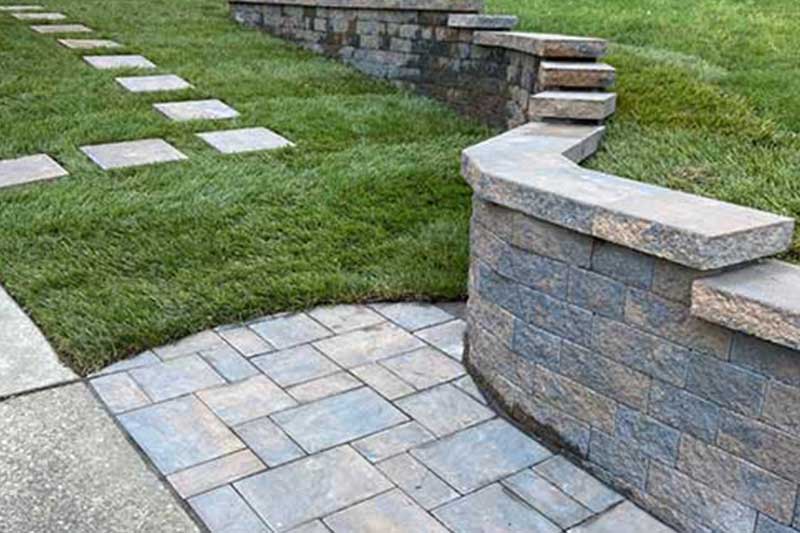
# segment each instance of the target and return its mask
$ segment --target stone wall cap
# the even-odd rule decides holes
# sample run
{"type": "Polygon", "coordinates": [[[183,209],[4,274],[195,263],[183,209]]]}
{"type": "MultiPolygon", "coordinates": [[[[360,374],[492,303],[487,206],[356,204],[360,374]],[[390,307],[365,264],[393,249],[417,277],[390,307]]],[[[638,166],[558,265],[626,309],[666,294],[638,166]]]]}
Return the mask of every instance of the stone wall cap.
{"type": "Polygon", "coordinates": [[[607,50],[607,41],[596,38],[554,34],[499,31],[479,31],[474,34],[474,42],[480,45],[492,47],[500,47],[532,54],[540,57],[553,58],[595,59],[604,56],[607,50]]]}
{"type": "Polygon", "coordinates": [[[518,17],[514,15],[465,14],[455,14],[449,16],[448,23],[449,27],[473,29],[480,29],[509,30],[518,24],[518,17]]]}
{"type": "Polygon", "coordinates": [[[404,10],[458,12],[475,13],[482,12],[484,8],[484,0],[229,0],[229,4],[253,4],[335,8],[348,9],[404,10]]]}
{"type": "Polygon", "coordinates": [[[590,130],[559,125],[565,135],[553,135],[554,128],[531,123],[467,149],[463,152],[463,174],[478,195],[486,200],[518,210],[534,217],[696,269],[709,270],[743,263],[785,251],[790,245],[794,227],[794,219],[581,168],[573,162],[587,155],[574,147],[581,146],[580,135],[594,135],[590,130]]]}

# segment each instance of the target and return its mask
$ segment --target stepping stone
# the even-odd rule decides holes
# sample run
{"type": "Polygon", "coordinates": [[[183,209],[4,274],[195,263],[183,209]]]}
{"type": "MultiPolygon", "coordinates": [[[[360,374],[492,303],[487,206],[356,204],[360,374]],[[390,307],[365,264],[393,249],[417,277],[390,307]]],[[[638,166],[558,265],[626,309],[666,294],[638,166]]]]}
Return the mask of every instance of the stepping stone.
{"type": "Polygon", "coordinates": [[[201,133],[196,135],[223,154],[228,154],[252,152],[282,148],[295,145],[293,143],[281,136],[265,128],[247,128],[241,129],[201,133]]]}
{"type": "Polygon", "coordinates": [[[12,5],[8,6],[0,6],[0,12],[5,11],[9,12],[14,11],[34,11],[43,10],[43,7],[40,5],[12,5]]]}
{"type": "Polygon", "coordinates": [[[409,532],[448,533],[446,529],[399,490],[393,490],[323,519],[325,523],[336,533],[392,533],[409,532]]]}
{"type": "Polygon", "coordinates": [[[67,171],[61,167],[58,163],[48,156],[44,154],[36,155],[7,160],[0,160],[0,188],[12,186],[31,182],[52,179],[68,175],[67,171]]]}
{"type": "Polygon", "coordinates": [[[116,78],[116,81],[126,89],[131,92],[137,93],[150,92],[185,90],[193,86],[186,81],[175,75],[157,75],[155,76],[123,77],[116,78]]]}
{"type": "Polygon", "coordinates": [[[141,55],[102,55],[98,56],[83,56],[85,62],[97,69],[104,70],[129,68],[146,69],[153,69],[157,66],[141,55]]]}
{"type": "Polygon", "coordinates": [[[93,32],[93,30],[81,24],[54,24],[50,25],[33,25],[29,27],[34,31],[43,34],[66,33],[82,33],[93,32]]]}
{"type": "Polygon", "coordinates": [[[189,158],[162,139],[148,139],[144,140],[85,146],[80,148],[88,157],[104,170],[132,167],[168,162],[184,160],[189,158]]]}
{"type": "Polygon", "coordinates": [[[12,16],[18,20],[39,21],[52,21],[63,20],[67,18],[64,14],[60,13],[44,12],[39,12],[37,13],[13,13],[12,16]]]}
{"type": "Polygon", "coordinates": [[[240,115],[237,111],[219,100],[213,99],[201,100],[153,104],[154,108],[167,117],[175,121],[208,120],[216,120],[233,118],[240,115]]]}
{"type": "Polygon", "coordinates": [[[121,44],[111,40],[93,39],[58,39],[59,43],[68,48],[75,49],[84,49],[107,48],[118,48],[123,46],[121,44]]]}

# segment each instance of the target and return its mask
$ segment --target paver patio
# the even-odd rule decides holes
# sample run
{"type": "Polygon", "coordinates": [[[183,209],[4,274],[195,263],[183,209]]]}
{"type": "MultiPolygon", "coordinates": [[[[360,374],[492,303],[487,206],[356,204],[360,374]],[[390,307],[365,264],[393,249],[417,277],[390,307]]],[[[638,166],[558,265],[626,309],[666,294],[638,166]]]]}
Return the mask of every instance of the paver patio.
{"type": "Polygon", "coordinates": [[[95,56],[83,56],[84,61],[93,67],[100,70],[123,69],[151,69],[156,68],[156,65],[141,55],[99,55],[95,56]]]}
{"type": "Polygon", "coordinates": [[[96,39],[58,39],[59,43],[68,48],[75,49],[86,49],[109,48],[117,48],[122,47],[122,45],[112,40],[96,39]]]}
{"type": "Polygon", "coordinates": [[[33,25],[29,28],[38,33],[45,34],[68,33],[87,33],[95,31],[82,24],[51,24],[49,25],[33,25]]]}

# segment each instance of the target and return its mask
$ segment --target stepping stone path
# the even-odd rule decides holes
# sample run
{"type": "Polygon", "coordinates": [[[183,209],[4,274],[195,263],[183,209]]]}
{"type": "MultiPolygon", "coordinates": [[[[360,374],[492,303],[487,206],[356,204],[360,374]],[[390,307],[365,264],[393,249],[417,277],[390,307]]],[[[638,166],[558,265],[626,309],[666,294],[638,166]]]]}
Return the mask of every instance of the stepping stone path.
{"type": "Polygon", "coordinates": [[[7,187],[37,181],[52,179],[68,175],[67,171],[62,168],[58,163],[48,156],[43,154],[28,156],[15,159],[0,161],[0,187],[7,187]]]}
{"type": "Polygon", "coordinates": [[[616,531],[675,533],[579,468],[495,414],[462,366],[464,321],[439,306],[405,303],[373,306],[348,305],[323,307],[297,314],[283,314],[205,331],[110,367],[89,382],[154,465],[211,531],[372,533],[397,532],[456,533],[489,532],[598,533],[616,531]]]}
{"type": "Polygon", "coordinates": [[[121,44],[111,40],[85,39],[59,39],[58,42],[68,48],[75,49],[85,49],[108,48],[118,48],[123,46],[121,44]]]}
{"type": "Polygon", "coordinates": [[[119,77],[115,80],[128,91],[137,93],[184,90],[193,87],[186,80],[174,75],[158,75],[154,76],[126,77],[119,77]]]}
{"type": "Polygon", "coordinates": [[[241,153],[275,149],[295,145],[287,139],[265,128],[247,128],[243,129],[209,132],[196,135],[220,152],[226,154],[241,153]]]}
{"type": "Polygon", "coordinates": [[[85,146],[80,148],[92,161],[105,170],[133,167],[165,162],[185,160],[186,156],[162,139],[149,139],[143,140],[85,146]]]}
{"type": "Polygon", "coordinates": [[[34,25],[29,28],[38,33],[44,34],[67,33],[84,33],[93,32],[93,30],[81,24],[53,24],[51,25],[34,25]]]}
{"type": "Polygon", "coordinates": [[[58,13],[33,12],[31,13],[13,13],[12,16],[18,20],[37,21],[51,21],[64,20],[67,18],[64,14],[58,13]]]}
{"type": "Polygon", "coordinates": [[[240,115],[237,111],[221,101],[214,99],[204,100],[188,101],[154,104],[154,108],[161,113],[172,120],[177,121],[208,120],[216,120],[234,118],[240,115]]]}
{"type": "Polygon", "coordinates": [[[157,66],[141,55],[96,55],[94,56],[83,56],[84,61],[95,68],[100,70],[121,69],[153,69],[157,66]]]}

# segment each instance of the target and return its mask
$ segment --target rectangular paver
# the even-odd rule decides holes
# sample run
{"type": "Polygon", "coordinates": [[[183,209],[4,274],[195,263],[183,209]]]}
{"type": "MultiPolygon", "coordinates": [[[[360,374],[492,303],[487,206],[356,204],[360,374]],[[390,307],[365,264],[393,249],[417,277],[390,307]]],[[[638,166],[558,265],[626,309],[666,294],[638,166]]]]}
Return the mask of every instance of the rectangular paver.
{"type": "Polygon", "coordinates": [[[402,303],[392,303],[374,304],[372,307],[385,317],[406,329],[412,331],[449,321],[455,318],[438,307],[430,304],[414,303],[402,303]]]}
{"type": "Polygon", "coordinates": [[[218,328],[216,333],[243,355],[246,357],[251,357],[275,350],[269,343],[252,330],[246,326],[236,326],[232,327],[218,328]]]}
{"type": "Polygon", "coordinates": [[[562,528],[567,529],[591,516],[594,513],[560,490],[545,479],[528,469],[503,480],[503,484],[533,507],[562,528]]]}
{"type": "Polygon", "coordinates": [[[309,315],[333,331],[338,334],[374,325],[386,321],[383,317],[364,305],[334,305],[318,307],[308,312],[309,315]]]}
{"type": "Polygon", "coordinates": [[[31,156],[27,156],[14,159],[4,160],[0,160],[0,188],[5,187],[18,185],[37,181],[53,179],[68,175],[67,171],[48,155],[41,154],[31,156]]]}
{"type": "Polygon", "coordinates": [[[216,533],[238,532],[257,533],[270,533],[267,528],[253,511],[230,486],[225,486],[205,494],[200,495],[190,499],[189,503],[211,532],[216,533]]]}
{"type": "Polygon", "coordinates": [[[446,323],[424,329],[416,332],[417,336],[441,350],[450,356],[460,361],[462,359],[464,346],[464,335],[466,327],[466,322],[462,320],[455,320],[446,323]]]}
{"type": "Polygon", "coordinates": [[[251,324],[251,328],[275,347],[279,349],[285,348],[314,341],[331,335],[330,331],[306,315],[301,313],[276,316],[251,324]]]}
{"type": "Polygon", "coordinates": [[[380,360],[424,346],[423,342],[401,328],[389,323],[381,323],[379,324],[320,341],[316,342],[315,346],[337,363],[347,368],[351,368],[380,360]]]}
{"type": "Polygon", "coordinates": [[[311,457],[293,462],[235,483],[236,488],[269,526],[280,533],[313,519],[322,517],[391,488],[391,484],[373,467],[356,452],[347,446],[342,446],[311,457]]]}
{"type": "Polygon", "coordinates": [[[459,493],[450,487],[418,461],[408,454],[402,454],[381,462],[376,465],[387,477],[424,508],[429,510],[460,497],[459,493]]]}
{"type": "Polygon", "coordinates": [[[446,529],[399,490],[393,490],[344,510],[324,519],[325,524],[336,533],[403,533],[414,532],[437,533],[447,533],[446,529]]]}
{"type": "Polygon", "coordinates": [[[45,34],[68,33],[84,33],[93,32],[93,30],[81,24],[52,24],[48,25],[33,25],[29,28],[38,33],[45,34]]]}
{"type": "Polygon", "coordinates": [[[156,65],[141,55],[94,55],[90,56],[83,56],[84,61],[93,67],[100,70],[123,69],[151,69],[156,68],[156,65]]]}
{"type": "Polygon", "coordinates": [[[119,77],[115,78],[120,85],[130,92],[139,93],[169,91],[183,90],[193,87],[188,82],[179,76],[169,74],[167,75],[141,76],[127,77],[119,77]]]}
{"type": "Polygon", "coordinates": [[[199,356],[189,356],[153,365],[130,370],[130,374],[151,399],[157,402],[177,397],[186,394],[225,383],[223,379],[204,361],[199,356]]]}
{"type": "Polygon", "coordinates": [[[64,20],[68,17],[62,13],[48,12],[33,12],[29,13],[12,13],[13,17],[19,20],[30,21],[55,21],[64,20]]]}
{"type": "Polygon", "coordinates": [[[261,374],[257,368],[252,365],[244,356],[228,345],[224,345],[210,350],[201,351],[200,354],[206,361],[212,365],[217,372],[229,381],[238,381],[261,374]]]}
{"type": "Polygon", "coordinates": [[[494,412],[450,384],[445,384],[396,401],[397,406],[435,434],[441,437],[494,417],[494,412]]]}
{"type": "Polygon", "coordinates": [[[292,142],[278,134],[262,127],[200,133],[196,135],[223,154],[231,154],[270,150],[287,147],[294,146],[292,142]]]}
{"type": "Polygon", "coordinates": [[[596,518],[570,530],[570,533],[617,533],[624,529],[630,531],[653,533],[675,533],[675,531],[657,520],[630,502],[626,502],[596,518]]]}
{"type": "Polygon", "coordinates": [[[197,396],[219,417],[229,425],[235,425],[267,415],[280,410],[295,406],[296,402],[280,388],[263,375],[255,377],[239,382],[198,392],[197,396]]]}
{"type": "Polygon", "coordinates": [[[150,404],[150,400],[132,378],[127,373],[116,373],[90,380],[92,386],[112,413],[119,413],[141,407],[150,404]]]}
{"type": "Polygon", "coordinates": [[[332,374],[341,369],[309,344],[297,347],[283,350],[252,358],[252,362],[267,375],[281,386],[286,387],[332,374]]]}
{"type": "Polygon", "coordinates": [[[594,512],[601,512],[624,499],[621,496],[590,475],[571,463],[562,456],[556,456],[534,467],[533,471],[545,478],[561,490],[594,512]]]}
{"type": "Polygon", "coordinates": [[[210,120],[230,119],[240,115],[236,110],[219,100],[215,99],[209,99],[207,100],[184,101],[178,102],[160,103],[154,104],[154,108],[168,118],[175,121],[210,120]]]}
{"type": "Polygon", "coordinates": [[[133,167],[168,162],[186,160],[186,156],[162,139],[149,139],[143,140],[85,146],[80,148],[89,158],[104,170],[133,167]]]}
{"type": "Polygon", "coordinates": [[[234,429],[239,436],[253,452],[257,454],[268,466],[272,468],[305,455],[303,451],[276,425],[268,418],[260,418],[235,427],[234,429]]]}
{"type": "Polygon", "coordinates": [[[410,422],[405,424],[391,428],[354,442],[353,447],[373,463],[383,460],[435,439],[432,434],[416,422],[410,422]]]}
{"type": "Polygon", "coordinates": [[[242,450],[175,473],[167,478],[170,483],[179,495],[184,498],[190,497],[238,480],[261,471],[266,470],[266,466],[249,450],[242,450]]]}
{"type": "Polygon", "coordinates": [[[198,353],[202,351],[208,351],[227,346],[225,340],[214,331],[210,330],[206,330],[183,338],[173,343],[154,348],[153,352],[163,360],[167,360],[198,353]]]}
{"type": "Polygon", "coordinates": [[[64,46],[71,49],[87,49],[110,48],[118,48],[123,46],[121,44],[112,40],[96,39],[58,39],[58,42],[64,46]]]}
{"type": "Polygon", "coordinates": [[[353,368],[351,371],[362,380],[384,397],[390,400],[394,400],[398,398],[415,392],[414,388],[402,380],[386,368],[377,363],[374,363],[353,368]]]}
{"type": "Polygon", "coordinates": [[[360,381],[348,373],[344,372],[339,372],[334,374],[291,387],[286,391],[299,402],[306,403],[314,401],[363,386],[360,381]]]}
{"type": "Polygon", "coordinates": [[[464,367],[449,357],[430,347],[426,347],[381,361],[380,364],[393,372],[406,382],[418,389],[425,389],[456,378],[465,374],[464,367]]]}

